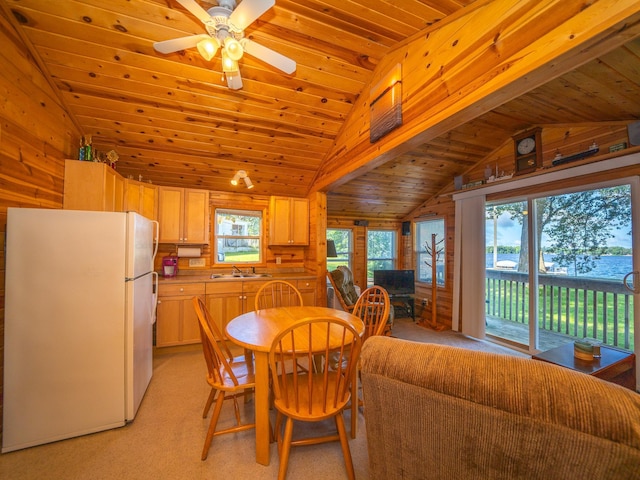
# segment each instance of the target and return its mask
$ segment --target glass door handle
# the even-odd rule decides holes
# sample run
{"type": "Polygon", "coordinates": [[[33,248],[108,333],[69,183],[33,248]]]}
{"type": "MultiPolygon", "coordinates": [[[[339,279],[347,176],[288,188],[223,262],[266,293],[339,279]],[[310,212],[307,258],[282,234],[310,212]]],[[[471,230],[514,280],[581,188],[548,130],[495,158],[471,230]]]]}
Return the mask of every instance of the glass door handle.
{"type": "Polygon", "coordinates": [[[623,279],[623,283],[626,288],[630,291],[634,293],[640,293],[640,290],[635,288],[635,280],[632,285],[629,285],[628,280],[627,282],[628,277],[633,276],[640,274],[640,272],[636,271],[633,271],[626,274],[623,279]]]}

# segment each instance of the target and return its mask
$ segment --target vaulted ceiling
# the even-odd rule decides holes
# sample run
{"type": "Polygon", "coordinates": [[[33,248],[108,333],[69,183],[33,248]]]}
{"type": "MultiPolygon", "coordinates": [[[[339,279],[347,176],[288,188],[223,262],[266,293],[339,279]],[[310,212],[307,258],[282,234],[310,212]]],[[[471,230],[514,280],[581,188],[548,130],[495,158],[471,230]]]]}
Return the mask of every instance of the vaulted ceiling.
{"type": "MultiPolygon", "coordinates": [[[[230,181],[237,169],[245,170],[253,182],[255,195],[305,196],[309,192],[324,159],[380,60],[393,48],[434,23],[471,5],[472,0],[281,0],[244,31],[248,38],[297,61],[297,70],[290,76],[247,54],[239,61],[244,87],[240,90],[229,90],[223,77],[219,56],[207,63],[194,48],[163,55],[154,50],[152,43],[205,32],[203,24],[175,0],[0,0],[3,14],[9,18],[26,46],[25,55],[32,55],[60,96],[54,100],[63,103],[81,132],[92,137],[95,148],[104,151],[115,149],[119,155],[118,171],[160,184],[236,192],[230,181]]],[[[342,184],[331,186],[328,192],[328,214],[400,219],[452,182],[453,178],[505,143],[516,132],[533,125],[636,120],[640,115],[640,40],[631,40],[624,46],[597,56],[583,65],[483,115],[342,184]]],[[[196,0],[205,10],[217,4],[210,0],[196,0]]]]}

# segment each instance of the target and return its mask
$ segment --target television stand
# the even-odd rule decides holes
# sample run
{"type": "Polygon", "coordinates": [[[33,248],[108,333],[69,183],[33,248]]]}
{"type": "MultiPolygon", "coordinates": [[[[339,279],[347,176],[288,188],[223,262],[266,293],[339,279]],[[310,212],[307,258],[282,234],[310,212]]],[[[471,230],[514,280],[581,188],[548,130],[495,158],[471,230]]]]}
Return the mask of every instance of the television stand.
{"type": "Polygon", "coordinates": [[[397,318],[399,317],[398,312],[406,312],[406,316],[411,317],[415,322],[415,304],[413,295],[389,295],[390,303],[394,306],[395,316],[397,318]]]}

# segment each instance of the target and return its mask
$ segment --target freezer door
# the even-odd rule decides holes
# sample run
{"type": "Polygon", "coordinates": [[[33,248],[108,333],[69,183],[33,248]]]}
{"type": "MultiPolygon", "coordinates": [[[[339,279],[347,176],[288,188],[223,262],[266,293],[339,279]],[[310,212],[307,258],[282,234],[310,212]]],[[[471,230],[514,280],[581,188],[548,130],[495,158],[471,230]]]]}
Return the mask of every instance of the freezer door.
{"type": "Polygon", "coordinates": [[[130,421],[134,419],[152,376],[152,326],[154,319],[155,303],[153,289],[153,283],[154,273],[150,273],[126,282],[126,306],[127,310],[126,327],[126,364],[125,385],[126,407],[126,420],[130,421]]]}
{"type": "Polygon", "coordinates": [[[154,253],[154,225],[152,221],[134,212],[127,212],[127,247],[126,278],[136,278],[149,272],[153,271],[154,253]]]}

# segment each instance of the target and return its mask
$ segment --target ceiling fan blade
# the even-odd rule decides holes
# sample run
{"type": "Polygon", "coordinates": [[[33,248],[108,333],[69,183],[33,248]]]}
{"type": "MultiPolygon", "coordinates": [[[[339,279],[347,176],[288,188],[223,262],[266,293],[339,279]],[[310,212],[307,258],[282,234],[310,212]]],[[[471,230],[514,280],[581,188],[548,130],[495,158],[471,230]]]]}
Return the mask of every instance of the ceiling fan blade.
{"type": "Polygon", "coordinates": [[[208,34],[200,34],[191,36],[178,38],[154,43],[153,46],[155,50],[161,53],[166,54],[194,47],[196,46],[198,42],[204,39],[211,38],[208,34]]]}
{"type": "Polygon", "coordinates": [[[177,0],[178,4],[179,3],[190,12],[203,23],[206,23],[211,20],[211,16],[197,3],[193,0],[177,0]]]}
{"type": "Polygon", "coordinates": [[[243,0],[234,10],[229,17],[229,21],[233,26],[241,31],[245,29],[275,4],[275,0],[243,0]]]}
{"type": "Polygon", "coordinates": [[[288,74],[294,73],[296,69],[296,62],[285,56],[277,52],[244,37],[241,42],[245,52],[271,65],[288,74]]]}
{"type": "Polygon", "coordinates": [[[235,90],[241,89],[243,86],[243,84],[239,70],[232,72],[225,72],[225,76],[227,80],[227,84],[230,89],[235,90]]]}

